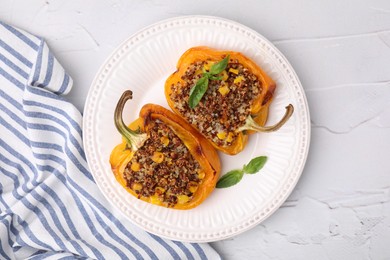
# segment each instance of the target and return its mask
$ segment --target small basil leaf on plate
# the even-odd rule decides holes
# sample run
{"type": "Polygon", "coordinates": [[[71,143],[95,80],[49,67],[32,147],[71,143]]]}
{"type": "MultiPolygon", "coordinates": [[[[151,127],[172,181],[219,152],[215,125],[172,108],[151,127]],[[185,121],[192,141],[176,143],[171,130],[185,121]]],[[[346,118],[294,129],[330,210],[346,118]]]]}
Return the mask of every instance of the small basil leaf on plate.
{"type": "Polygon", "coordinates": [[[216,185],[217,188],[226,188],[234,185],[238,183],[242,178],[244,174],[245,173],[241,170],[233,170],[231,171],[230,171],[221,177],[218,181],[216,185]]]}
{"type": "Polygon", "coordinates": [[[190,91],[189,100],[189,107],[193,109],[194,108],[197,106],[200,101],[207,90],[208,86],[209,78],[206,76],[201,77],[192,88],[190,91]]]}
{"type": "Polygon", "coordinates": [[[245,173],[252,174],[257,173],[258,171],[262,169],[265,164],[267,160],[267,157],[265,156],[261,156],[254,158],[246,165],[244,165],[243,170],[245,173]]]}

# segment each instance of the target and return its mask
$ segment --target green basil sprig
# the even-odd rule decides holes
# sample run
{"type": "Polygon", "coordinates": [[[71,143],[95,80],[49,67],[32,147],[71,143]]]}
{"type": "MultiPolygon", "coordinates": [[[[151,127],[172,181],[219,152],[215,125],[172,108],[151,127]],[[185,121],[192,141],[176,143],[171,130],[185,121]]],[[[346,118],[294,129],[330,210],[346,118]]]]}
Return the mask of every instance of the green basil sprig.
{"type": "Polygon", "coordinates": [[[199,103],[203,96],[206,92],[208,88],[209,80],[219,80],[223,77],[218,77],[217,75],[221,73],[227,67],[230,57],[228,54],[225,58],[211,66],[209,72],[205,71],[203,71],[203,75],[190,90],[189,101],[189,107],[192,109],[196,107],[199,103]]]}
{"type": "Polygon", "coordinates": [[[195,86],[191,88],[190,92],[189,103],[189,107],[193,109],[193,108],[197,106],[197,105],[200,101],[206,91],[207,91],[208,87],[209,78],[207,76],[203,76],[196,82],[195,86]]]}
{"type": "Polygon", "coordinates": [[[267,156],[258,156],[260,157],[253,158],[248,164],[243,166],[242,170],[238,170],[238,169],[230,171],[221,177],[218,181],[216,185],[217,188],[226,188],[234,185],[241,181],[242,178],[245,173],[248,174],[252,174],[256,173],[261,170],[264,166],[267,160],[267,156]]]}
{"type": "Polygon", "coordinates": [[[234,185],[238,183],[242,178],[244,174],[244,171],[242,170],[233,170],[231,171],[230,171],[221,177],[218,181],[216,185],[217,188],[226,188],[234,185]]]}
{"type": "Polygon", "coordinates": [[[243,169],[245,173],[252,174],[256,173],[261,170],[264,166],[267,160],[267,157],[265,156],[260,156],[251,160],[248,165],[244,165],[243,169]]]}

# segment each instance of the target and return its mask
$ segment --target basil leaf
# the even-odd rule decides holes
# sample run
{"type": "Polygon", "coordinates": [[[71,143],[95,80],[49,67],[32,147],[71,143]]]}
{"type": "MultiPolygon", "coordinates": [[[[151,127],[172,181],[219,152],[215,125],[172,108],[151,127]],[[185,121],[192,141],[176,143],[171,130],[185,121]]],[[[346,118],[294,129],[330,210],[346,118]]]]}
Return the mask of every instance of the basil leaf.
{"type": "Polygon", "coordinates": [[[267,160],[267,157],[265,156],[260,156],[251,160],[248,165],[244,165],[243,169],[245,173],[252,174],[256,173],[261,169],[262,169],[265,164],[267,160]]]}
{"type": "Polygon", "coordinates": [[[218,181],[216,185],[216,188],[226,188],[232,186],[236,184],[242,179],[244,172],[241,170],[234,170],[230,171],[221,177],[218,181]]]}
{"type": "Polygon", "coordinates": [[[210,76],[209,78],[212,80],[222,80],[223,77],[221,76],[210,76]]]}
{"type": "Polygon", "coordinates": [[[224,59],[218,62],[213,64],[210,69],[209,73],[213,75],[216,75],[222,72],[227,67],[230,57],[230,55],[227,55],[224,59]]]}
{"type": "Polygon", "coordinates": [[[208,86],[209,78],[206,76],[204,76],[197,81],[194,87],[190,90],[189,101],[189,107],[193,109],[194,108],[197,106],[200,101],[207,90],[208,86]]]}

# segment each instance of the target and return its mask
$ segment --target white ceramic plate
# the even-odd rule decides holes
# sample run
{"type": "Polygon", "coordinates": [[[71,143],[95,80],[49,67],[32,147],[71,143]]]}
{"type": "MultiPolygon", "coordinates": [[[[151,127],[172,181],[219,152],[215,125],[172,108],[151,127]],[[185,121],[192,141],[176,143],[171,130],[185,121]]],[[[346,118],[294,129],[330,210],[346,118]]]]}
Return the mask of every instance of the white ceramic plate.
{"type": "Polygon", "coordinates": [[[303,89],[292,67],[281,53],[268,41],[258,33],[236,22],[214,17],[190,16],[176,18],[163,21],[146,28],[132,36],[121,45],[108,59],[97,74],[89,91],[84,112],[84,146],[89,165],[97,184],[107,199],[121,212],[134,223],[149,232],[169,239],[193,242],[206,242],[224,239],[238,234],[253,227],[268,217],[283,203],[295,186],[302,172],[308,151],[310,138],[310,124],[308,108],[303,89]],[[232,187],[224,189],[217,189],[199,206],[194,209],[182,211],[165,208],[146,203],[127,193],[116,181],[110,169],[109,156],[114,146],[121,142],[121,137],[115,128],[113,120],[114,109],[121,94],[127,89],[133,90],[133,100],[127,103],[124,114],[125,122],[129,123],[138,117],[139,110],[146,103],[156,103],[169,108],[165,100],[163,89],[165,80],[176,68],[176,64],[181,54],[191,47],[200,45],[241,52],[252,59],[264,69],[277,83],[277,89],[274,100],[271,106],[268,124],[272,124],[281,118],[285,111],[285,106],[290,103],[294,105],[295,112],[286,125],[276,132],[268,134],[263,133],[252,135],[248,145],[242,153],[234,156],[220,155],[222,166],[222,174],[233,169],[240,168],[252,158],[262,155],[268,156],[268,160],[261,172],[253,175],[245,175],[240,183],[232,187]]]}

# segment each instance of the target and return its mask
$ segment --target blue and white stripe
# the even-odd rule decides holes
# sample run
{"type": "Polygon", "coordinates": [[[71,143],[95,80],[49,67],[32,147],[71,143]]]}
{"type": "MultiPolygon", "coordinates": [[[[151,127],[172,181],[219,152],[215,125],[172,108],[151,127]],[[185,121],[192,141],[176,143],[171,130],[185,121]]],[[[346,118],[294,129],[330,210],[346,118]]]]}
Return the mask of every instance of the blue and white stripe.
{"type": "Polygon", "coordinates": [[[191,244],[167,240],[148,233],[133,225],[114,210],[99,191],[88,169],[82,145],[81,113],[61,96],[70,92],[73,82],[52,54],[44,41],[40,38],[0,22],[0,250],[0,259],[193,259],[219,259],[218,255],[208,244],[191,244]]]}

